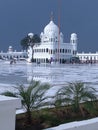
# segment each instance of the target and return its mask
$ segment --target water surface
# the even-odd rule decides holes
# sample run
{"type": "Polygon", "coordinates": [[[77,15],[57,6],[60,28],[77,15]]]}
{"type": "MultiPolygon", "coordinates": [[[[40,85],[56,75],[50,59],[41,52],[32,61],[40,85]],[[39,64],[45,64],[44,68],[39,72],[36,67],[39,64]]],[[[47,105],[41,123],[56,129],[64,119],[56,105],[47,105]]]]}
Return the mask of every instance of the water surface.
{"type": "Polygon", "coordinates": [[[0,62],[0,91],[2,91],[8,89],[13,89],[13,87],[18,85],[21,84],[26,84],[30,83],[31,80],[40,80],[42,82],[48,82],[56,86],[59,86],[64,84],[68,82],[81,81],[86,82],[84,83],[89,84],[97,88],[98,84],[98,64],[92,64],[81,65],[75,64],[55,65],[42,65],[28,64],[23,62],[19,63],[17,63],[12,65],[8,64],[10,63],[0,62]]]}

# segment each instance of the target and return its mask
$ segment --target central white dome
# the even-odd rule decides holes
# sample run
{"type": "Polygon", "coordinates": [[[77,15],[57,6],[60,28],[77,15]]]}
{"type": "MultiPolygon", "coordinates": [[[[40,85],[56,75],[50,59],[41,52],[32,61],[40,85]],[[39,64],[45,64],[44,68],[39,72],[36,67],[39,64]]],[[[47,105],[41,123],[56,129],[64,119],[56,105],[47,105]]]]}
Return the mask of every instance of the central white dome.
{"type": "Polygon", "coordinates": [[[57,25],[53,23],[55,22],[51,21],[50,22],[47,26],[46,24],[46,27],[44,29],[44,33],[47,34],[58,34],[58,32],[59,30],[57,25]]]}

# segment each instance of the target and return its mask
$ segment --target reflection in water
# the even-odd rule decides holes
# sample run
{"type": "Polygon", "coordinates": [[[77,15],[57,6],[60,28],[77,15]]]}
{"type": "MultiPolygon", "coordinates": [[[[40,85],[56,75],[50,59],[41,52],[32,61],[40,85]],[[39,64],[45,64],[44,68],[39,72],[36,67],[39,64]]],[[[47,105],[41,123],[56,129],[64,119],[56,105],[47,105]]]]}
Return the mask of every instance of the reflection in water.
{"type": "Polygon", "coordinates": [[[27,82],[30,83],[33,79],[33,69],[32,64],[28,64],[27,67],[27,82]]]}
{"type": "Polygon", "coordinates": [[[17,84],[27,84],[31,82],[33,80],[40,80],[42,82],[48,82],[52,84],[52,85],[59,86],[64,84],[68,82],[77,81],[82,81],[93,86],[97,87],[98,83],[98,64],[90,65],[89,64],[85,65],[68,65],[70,64],[62,65],[45,65],[47,66],[42,65],[38,66],[33,64],[25,64],[27,63],[11,65],[2,63],[0,63],[0,92],[2,88],[4,89],[12,87],[16,85],[17,84]]]}

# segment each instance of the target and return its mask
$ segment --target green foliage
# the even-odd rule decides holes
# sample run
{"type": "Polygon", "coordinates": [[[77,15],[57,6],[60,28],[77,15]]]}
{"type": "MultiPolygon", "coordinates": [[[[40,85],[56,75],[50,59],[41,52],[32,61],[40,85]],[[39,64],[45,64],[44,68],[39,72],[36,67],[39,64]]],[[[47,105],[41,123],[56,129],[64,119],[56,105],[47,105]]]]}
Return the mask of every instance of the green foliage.
{"type": "MultiPolygon", "coordinates": [[[[48,98],[44,96],[46,95],[44,95],[46,91],[50,88],[50,85],[48,84],[41,84],[41,83],[37,81],[33,81],[28,87],[24,87],[26,86],[20,85],[18,88],[17,86],[18,92],[19,93],[15,95],[18,97],[20,97],[23,105],[23,108],[24,106],[27,112],[26,117],[27,115],[27,122],[30,124],[32,122],[32,118],[31,111],[43,106],[47,104],[43,101],[48,98]]],[[[14,94],[10,92],[6,92],[2,94],[6,95],[9,94],[13,96],[14,94]]]]}
{"type": "Polygon", "coordinates": [[[36,43],[40,43],[41,41],[40,37],[36,34],[34,34],[34,35],[31,39],[28,35],[21,40],[20,43],[24,51],[26,49],[27,51],[28,46],[31,45],[33,47],[36,43]]]}
{"type": "Polygon", "coordinates": [[[28,46],[28,42],[29,42],[28,36],[24,37],[20,42],[21,46],[22,46],[23,50],[27,50],[28,46]]]}
{"type": "Polygon", "coordinates": [[[81,110],[80,109],[80,103],[90,100],[88,101],[92,101],[96,99],[96,95],[95,94],[96,90],[94,88],[86,86],[81,82],[76,82],[72,83],[69,83],[68,86],[65,86],[60,89],[57,94],[57,96],[61,97],[58,99],[61,100],[62,104],[68,104],[66,105],[70,104],[73,105],[74,109],[77,111],[81,110]]]}
{"type": "Polygon", "coordinates": [[[56,118],[58,117],[54,114],[53,113],[51,108],[49,109],[48,107],[47,109],[39,110],[40,112],[40,118],[43,125],[44,123],[44,127],[52,127],[60,124],[61,120],[61,118],[56,118]]]}
{"type": "Polygon", "coordinates": [[[50,88],[50,85],[48,84],[41,84],[41,83],[37,81],[33,81],[29,86],[30,87],[25,88],[25,87],[21,85],[19,88],[17,88],[19,92],[19,94],[21,97],[22,102],[23,106],[27,109],[25,110],[29,110],[32,111],[30,110],[38,108],[44,105],[46,104],[42,102],[47,98],[45,97],[44,96],[45,92],[50,88]]]}
{"type": "Polygon", "coordinates": [[[41,41],[40,37],[36,34],[35,34],[32,39],[31,42],[34,43],[40,43],[41,41]]]}
{"type": "Polygon", "coordinates": [[[98,105],[97,107],[98,104],[97,103],[93,101],[94,102],[91,101],[87,101],[89,102],[84,103],[84,106],[88,112],[92,117],[97,115],[98,111],[98,105]]]}
{"type": "Polygon", "coordinates": [[[8,92],[3,93],[4,95],[11,96],[15,96],[20,97],[23,105],[27,111],[26,116],[26,118],[29,124],[31,124],[32,120],[32,116],[34,116],[35,121],[36,119],[40,121],[45,127],[49,127],[57,125],[61,123],[77,120],[81,120],[85,118],[85,119],[89,117],[89,116],[87,113],[85,116],[81,117],[81,113],[83,115],[88,112],[89,114],[90,112],[90,117],[97,116],[98,114],[98,104],[97,102],[95,93],[96,91],[95,89],[89,86],[85,86],[84,83],[80,82],[69,83],[67,86],[65,86],[58,90],[58,91],[55,96],[51,97],[46,97],[45,95],[46,91],[50,88],[50,85],[48,84],[41,84],[41,83],[37,81],[34,81],[26,87],[22,85],[21,84],[18,88],[17,86],[18,93],[13,93],[6,91],[8,92]],[[45,108],[40,110],[39,108],[41,108],[46,105],[53,105],[56,107],[52,108],[45,108]],[[50,103],[45,102],[45,100],[48,98],[52,98],[54,102],[50,103]],[[75,111],[72,111],[72,105],[73,107],[75,111]]]}
{"type": "MultiPolygon", "coordinates": [[[[40,109],[36,111],[37,110],[33,111],[32,110],[32,114],[34,118],[33,119],[34,122],[34,119],[37,125],[41,124],[39,125],[43,126],[43,129],[59,125],[63,123],[66,123],[74,121],[80,121],[86,119],[90,119],[90,118],[98,116],[98,111],[96,111],[96,116],[93,112],[92,115],[87,115],[84,117],[81,116],[80,112],[76,113],[70,109],[71,107],[72,106],[61,107],[63,106],[59,107],[59,112],[62,112],[64,118],[61,117],[61,118],[57,116],[57,114],[53,112],[55,111],[56,113],[57,108],[46,108],[40,109]],[[67,117],[66,115],[67,113],[67,117]]],[[[22,118],[21,119],[21,123],[20,123],[20,120],[18,120],[19,123],[21,124],[22,124],[24,120],[23,115],[17,115],[18,117],[18,119],[22,118]]],[[[89,106],[92,107],[92,106],[93,105],[89,106]]],[[[83,105],[85,104],[84,102],[83,105]]]]}
{"type": "Polygon", "coordinates": [[[13,93],[11,92],[8,91],[4,92],[0,95],[3,95],[11,97],[17,97],[16,94],[17,93],[13,93]]]}

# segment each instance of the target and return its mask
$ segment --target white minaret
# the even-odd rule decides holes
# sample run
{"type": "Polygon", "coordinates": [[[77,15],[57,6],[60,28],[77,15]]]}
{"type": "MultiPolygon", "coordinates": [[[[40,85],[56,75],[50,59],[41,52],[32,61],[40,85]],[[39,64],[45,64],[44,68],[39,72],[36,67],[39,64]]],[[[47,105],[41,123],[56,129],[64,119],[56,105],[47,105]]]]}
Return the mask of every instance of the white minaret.
{"type": "Polygon", "coordinates": [[[33,50],[31,46],[29,46],[27,51],[28,57],[27,61],[30,63],[32,62],[33,54],[33,50]]]}
{"type": "Polygon", "coordinates": [[[71,35],[70,42],[72,44],[73,48],[73,54],[74,56],[77,52],[77,44],[78,40],[77,35],[76,33],[72,33],[71,35]]]}
{"type": "MultiPolygon", "coordinates": [[[[33,50],[31,41],[28,42],[31,42],[27,44],[29,44],[27,52],[28,56],[27,62],[28,61],[30,64],[32,62],[33,54],[33,50]]],[[[34,35],[33,33],[28,33],[29,38],[32,39],[34,35]]]]}

